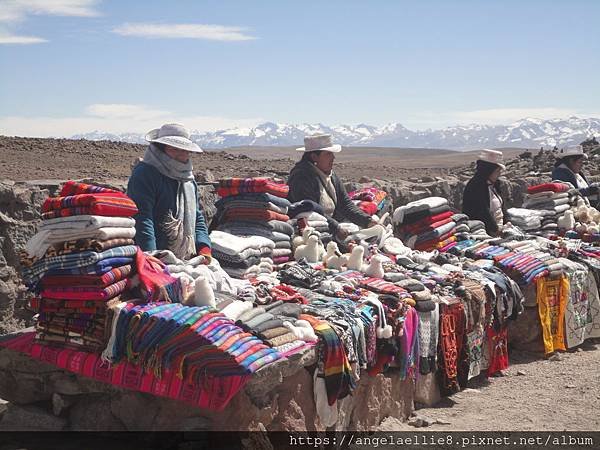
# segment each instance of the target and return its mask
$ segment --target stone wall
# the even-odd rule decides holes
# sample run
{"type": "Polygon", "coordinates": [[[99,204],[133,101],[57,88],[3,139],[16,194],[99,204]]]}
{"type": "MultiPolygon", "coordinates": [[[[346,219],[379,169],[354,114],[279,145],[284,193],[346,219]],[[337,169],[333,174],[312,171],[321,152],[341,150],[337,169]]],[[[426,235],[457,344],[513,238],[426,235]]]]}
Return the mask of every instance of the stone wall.
{"type": "MultiPolygon", "coordinates": [[[[200,409],[181,402],[123,389],[82,377],[28,357],[20,353],[0,347],[0,398],[8,399],[8,404],[0,405],[0,430],[97,430],[112,431],[169,430],[192,431],[210,430],[241,431],[251,430],[288,431],[298,430],[325,431],[317,416],[313,399],[312,374],[316,356],[313,350],[269,366],[258,372],[222,412],[200,409]]],[[[364,373],[353,395],[338,402],[340,420],[336,426],[337,430],[374,430],[386,416],[406,420],[414,409],[414,381],[400,380],[398,373],[393,373],[372,377],[364,373]]]]}

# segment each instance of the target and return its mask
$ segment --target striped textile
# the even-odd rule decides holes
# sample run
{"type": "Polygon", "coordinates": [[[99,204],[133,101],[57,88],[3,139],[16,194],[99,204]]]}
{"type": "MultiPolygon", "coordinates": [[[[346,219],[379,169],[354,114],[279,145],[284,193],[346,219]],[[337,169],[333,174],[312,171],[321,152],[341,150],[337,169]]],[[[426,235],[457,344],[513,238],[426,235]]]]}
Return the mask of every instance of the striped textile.
{"type": "Polygon", "coordinates": [[[151,372],[144,371],[142,367],[126,362],[112,366],[107,364],[96,354],[69,349],[52,347],[33,342],[34,332],[6,341],[1,341],[0,345],[27,354],[32,358],[46,362],[62,369],[118,387],[174,399],[201,408],[219,411],[223,410],[251,377],[249,374],[236,376],[222,377],[208,375],[204,376],[201,383],[195,384],[189,383],[179,377],[176,370],[165,370],[159,378],[151,372]]]}
{"type": "Polygon", "coordinates": [[[46,275],[41,281],[43,288],[64,286],[81,287],[85,286],[90,287],[105,287],[122,280],[126,279],[132,272],[132,265],[124,265],[126,266],[117,267],[102,275],[46,275]]]}
{"type": "Polygon", "coordinates": [[[264,209],[244,208],[231,208],[227,209],[223,216],[224,221],[250,220],[251,221],[265,221],[276,220],[286,222],[289,220],[289,216],[269,210],[264,209]]]}
{"type": "Polygon", "coordinates": [[[34,285],[44,274],[50,270],[76,269],[92,265],[98,262],[109,258],[118,257],[131,257],[136,254],[138,247],[133,244],[128,246],[115,247],[99,253],[98,252],[88,251],[63,255],[54,257],[44,258],[38,261],[28,268],[24,268],[23,273],[25,280],[34,285]]]}
{"type": "Polygon", "coordinates": [[[81,194],[102,193],[119,193],[120,191],[104,187],[79,182],[71,180],[65,182],[58,196],[69,196],[81,194]]]}
{"type": "Polygon", "coordinates": [[[120,294],[126,289],[128,281],[126,278],[103,288],[73,287],[57,287],[45,288],[41,293],[42,298],[68,300],[78,300],[89,301],[93,300],[100,301],[106,301],[115,297],[120,294]]]}
{"type": "Polygon", "coordinates": [[[258,177],[256,178],[233,178],[223,179],[219,181],[219,185],[217,189],[217,194],[222,197],[237,195],[248,193],[268,193],[276,196],[286,198],[290,189],[286,184],[274,182],[270,178],[258,177]]]}
{"type": "Polygon", "coordinates": [[[302,314],[298,317],[309,322],[320,340],[319,344],[320,346],[319,359],[323,363],[325,384],[329,405],[333,405],[337,399],[341,399],[349,395],[356,385],[351,375],[351,368],[342,343],[340,339],[328,322],[307,314],[302,314]]]}
{"type": "Polygon", "coordinates": [[[134,202],[129,197],[122,193],[112,194],[98,193],[100,194],[85,194],[63,197],[55,197],[47,198],[42,206],[42,219],[49,219],[79,215],[117,216],[131,217],[139,212],[134,202]]]}

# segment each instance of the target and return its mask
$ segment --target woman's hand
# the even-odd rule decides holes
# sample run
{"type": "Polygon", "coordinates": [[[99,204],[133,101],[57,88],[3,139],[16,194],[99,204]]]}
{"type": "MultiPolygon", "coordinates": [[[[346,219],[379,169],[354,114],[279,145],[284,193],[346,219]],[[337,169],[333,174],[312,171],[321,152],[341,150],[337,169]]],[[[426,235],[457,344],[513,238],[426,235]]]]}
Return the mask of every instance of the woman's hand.
{"type": "Polygon", "coordinates": [[[347,236],[348,238],[349,233],[344,229],[343,228],[339,228],[336,233],[336,235],[338,238],[338,239],[342,240],[346,239],[347,236]]]}

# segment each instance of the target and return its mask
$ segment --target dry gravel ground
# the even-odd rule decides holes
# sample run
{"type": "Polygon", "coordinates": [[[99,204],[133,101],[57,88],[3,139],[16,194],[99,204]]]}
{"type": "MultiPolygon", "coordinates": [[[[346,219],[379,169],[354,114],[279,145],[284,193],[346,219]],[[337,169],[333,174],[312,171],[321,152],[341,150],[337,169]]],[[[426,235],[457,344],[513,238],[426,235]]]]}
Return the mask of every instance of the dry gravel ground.
{"type": "MultiPolygon", "coordinates": [[[[562,353],[548,359],[543,359],[540,354],[513,351],[510,355],[510,366],[504,376],[485,379],[479,377],[470,381],[470,387],[459,393],[443,399],[433,407],[424,407],[416,411],[416,416],[438,423],[417,430],[425,431],[600,431],[600,340],[595,343],[587,342],[575,351],[562,353]]],[[[379,431],[414,431],[418,428],[389,417],[380,426],[379,431]]]]}

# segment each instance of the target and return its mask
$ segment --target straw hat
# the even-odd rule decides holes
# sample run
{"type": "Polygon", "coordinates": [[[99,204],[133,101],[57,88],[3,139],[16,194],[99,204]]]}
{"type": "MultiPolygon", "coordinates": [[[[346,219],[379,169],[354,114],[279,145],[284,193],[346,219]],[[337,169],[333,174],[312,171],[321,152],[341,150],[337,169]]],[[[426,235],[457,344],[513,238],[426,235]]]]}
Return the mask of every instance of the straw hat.
{"type": "Polygon", "coordinates": [[[557,155],[558,159],[562,159],[566,157],[573,156],[580,156],[587,160],[588,156],[584,151],[582,146],[578,144],[578,146],[566,148],[567,149],[561,149],[558,153],[557,155]]]}

